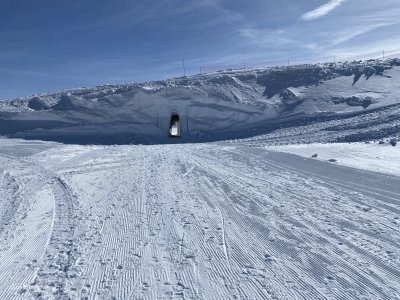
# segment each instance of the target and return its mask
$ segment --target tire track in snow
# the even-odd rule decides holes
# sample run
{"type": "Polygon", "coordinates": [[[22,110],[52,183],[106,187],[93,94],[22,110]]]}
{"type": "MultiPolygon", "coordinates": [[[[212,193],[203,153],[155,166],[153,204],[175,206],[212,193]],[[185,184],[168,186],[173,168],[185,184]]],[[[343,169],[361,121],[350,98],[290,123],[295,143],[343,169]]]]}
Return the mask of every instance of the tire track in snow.
{"type": "Polygon", "coordinates": [[[77,297],[76,290],[70,287],[69,282],[79,275],[79,267],[75,265],[79,253],[75,243],[78,236],[77,228],[78,208],[75,204],[74,197],[65,181],[56,175],[45,169],[35,166],[37,171],[41,173],[41,176],[49,182],[54,195],[55,205],[51,235],[48,242],[46,251],[42,265],[38,268],[36,277],[30,289],[31,297],[40,299],[45,298],[68,299],[77,297]]]}
{"type": "MultiPolygon", "coordinates": [[[[398,265],[396,245],[399,241],[397,225],[389,222],[388,218],[394,218],[395,214],[369,196],[351,193],[339,186],[324,184],[320,179],[294,172],[259,154],[258,150],[215,144],[201,145],[176,145],[99,148],[92,151],[76,151],[72,166],[66,161],[57,165],[44,178],[58,178],[53,174],[62,174],[67,191],[72,197],[72,211],[81,210],[85,219],[75,218],[73,244],[79,251],[71,265],[80,265],[75,278],[55,280],[56,286],[64,284],[62,296],[101,299],[224,299],[355,299],[362,298],[389,299],[398,297],[397,276],[388,276],[388,270],[398,265]],[[78,233],[83,225],[87,225],[82,236],[78,233]],[[364,211],[365,206],[373,209],[364,211]]],[[[62,199],[68,200],[68,196],[63,194],[62,199]]]]}
{"type": "Polygon", "coordinates": [[[1,236],[6,226],[10,224],[13,220],[22,202],[22,197],[20,197],[20,187],[16,179],[11,175],[7,172],[4,172],[2,180],[3,199],[2,200],[3,204],[1,209],[0,220],[0,236],[1,236]]]}
{"type": "Polygon", "coordinates": [[[26,299],[30,284],[33,280],[35,276],[37,267],[42,261],[44,252],[46,248],[46,244],[51,232],[51,225],[54,199],[50,189],[47,183],[36,171],[30,163],[18,158],[7,157],[8,161],[5,168],[12,170],[14,174],[12,181],[7,175],[6,189],[12,188],[8,201],[13,205],[12,209],[6,212],[6,216],[0,219],[6,222],[2,225],[3,233],[0,244],[0,284],[3,288],[0,291],[0,299],[26,299]]]}
{"type": "MultiPolygon", "coordinates": [[[[208,176],[219,178],[224,182],[225,181],[228,186],[235,186],[235,183],[228,180],[229,176],[222,175],[222,177],[215,172],[215,176],[210,174],[208,176]]],[[[250,222],[246,227],[246,222],[239,225],[240,230],[235,233],[235,235],[240,236],[246,236],[245,232],[240,233],[243,227],[251,230],[251,228],[254,223],[250,222]]],[[[213,170],[216,165],[218,165],[217,162],[212,162],[204,165],[203,168],[209,173],[213,170]],[[211,165],[214,168],[210,168],[211,165]]],[[[290,295],[291,291],[286,288],[283,282],[281,288],[281,293],[283,292],[282,296],[286,294],[286,295],[290,295]]],[[[257,265],[257,262],[260,263],[260,257],[263,257],[264,254],[258,253],[254,256],[259,258],[257,259],[253,259],[251,263],[257,265]]],[[[243,253],[240,255],[238,255],[238,258],[246,257],[245,261],[250,258],[249,253],[243,253]]],[[[239,247],[242,249],[246,249],[246,245],[242,243],[238,243],[239,247]]],[[[243,262],[244,263],[239,264],[240,268],[246,267],[247,263],[243,262]]],[[[263,289],[263,297],[267,297],[268,293],[263,289]]],[[[242,215],[239,219],[235,219],[235,222],[238,222],[243,217],[242,215]]],[[[199,160],[204,161],[203,155],[199,160]]],[[[232,206],[235,207],[235,203],[232,203],[232,206]]],[[[251,277],[248,277],[247,280],[251,280],[251,277]]],[[[265,248],[260,245],[260,249],[265,248]]],[[[235,262],[236,263],[240,262],[237,259],[235,262]]],[[[233,210],[230,214],[234,214],[233,210]]],[[[279,253],[275,256],[279,257],[279,253]]],[[[223,159],[218,161],[224,161],[223,159]]],[[[201,167],[198,168],[202,169],[201,167]]],[[[243,212],[240,213],[243,214],[243,212]]],[[[283,296],[286,297],[288,296],[283,296]]]]}
{"type": "MultiPolygon", "coordinates": [[[[211,163],[206,165],[212,166],[213,166],[213,167],[219,163],[216,162],[211,163]]],[[[226,159],[216,158],[218,161],[226,161],[226,159]]],[[[235,173],[236,172],[231,172],[237,174],[237,172],[235,173]]],[[[374,286],[373,284],[372,286],[374,286]]],[[[375,287],[376,289],[376,286],[375,287]]]]}
{"type": "MultiPolygon", "coordinates": [[[[379,257],[371,257],[369,253],[367,252],[359,252],[363,249],[356,246],[358,245],[354,245],[353,248],[355,250],[359,253],[357,254],[361,254],[369,260],[370,257],[373,258],[370,262],[371,264],[380,266],[381,267],[383,272],[389,271],[392,274],[396,274],[396,272],[395,270],[390,268],[390,263],[382,264],[380,260],[381,259],[376,259],[379,257]]],[[[268,159],[269,163],[268,163],[271,167],[275,167],[275,162],[271,160],[268,159]]],[[[397,281],[398,275],[394,275],[396,276],[393,279],[393,283],[397,281]]],[[[242,155],[250,155],[247,153],[242,153],[242,155]]],[[[284,166],[283,168],[282,166],[282,170],[285,170],[284,166]]],[[[278,163],[278,168],[281,168],[278,163]]],[[[261,157],[257,157],[258,159],[261,157]]],[[[393,275],[389,275],[389,277],[391,276],[393,275]]],[[[380,282],[381,284],[382,286],[382,282],[380,282]]]]}

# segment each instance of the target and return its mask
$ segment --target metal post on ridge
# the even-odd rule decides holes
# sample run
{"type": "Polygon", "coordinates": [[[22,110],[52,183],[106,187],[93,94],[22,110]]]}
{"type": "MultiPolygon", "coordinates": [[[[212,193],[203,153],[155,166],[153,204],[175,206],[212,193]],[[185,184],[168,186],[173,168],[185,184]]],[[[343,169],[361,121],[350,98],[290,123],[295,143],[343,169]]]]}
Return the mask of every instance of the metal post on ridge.
{"type": "Polygon", "coordinates": [[[189,128],[188,113],[188,109],[186,106],[186,115],[187,129],[187,134],[189,134],[189,128]]]}

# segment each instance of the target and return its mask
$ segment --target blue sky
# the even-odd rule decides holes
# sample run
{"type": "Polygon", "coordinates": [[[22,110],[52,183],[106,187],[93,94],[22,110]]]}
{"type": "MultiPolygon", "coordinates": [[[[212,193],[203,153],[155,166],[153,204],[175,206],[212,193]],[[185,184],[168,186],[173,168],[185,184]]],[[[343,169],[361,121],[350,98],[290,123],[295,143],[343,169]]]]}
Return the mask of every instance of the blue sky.
{"type": "Polygon", "coordinates": [[[182,75],[182,57],[189,74],[199,72],[199,67],[248,62],[311,60],[318,60],[324,57],[361,55],[384,50],[388,53],[400,51],[400,0],[284,0],[277,1],[261,0],[159,0],[150,2],[145,0],[0,0],[0,100],[69,88],[102,84],[163,79],[182,75]]]}

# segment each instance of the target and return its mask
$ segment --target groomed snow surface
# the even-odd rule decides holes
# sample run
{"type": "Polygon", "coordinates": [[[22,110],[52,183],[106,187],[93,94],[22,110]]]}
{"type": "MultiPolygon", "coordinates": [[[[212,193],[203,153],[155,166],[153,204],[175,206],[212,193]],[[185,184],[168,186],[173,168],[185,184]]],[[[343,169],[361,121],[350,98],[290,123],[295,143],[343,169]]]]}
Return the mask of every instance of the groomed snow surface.
{"type": "MultiPolygon", "coordinates": [[[[30,141],[0,139],[0,299],[400,299],[400,177],[368,172],[280,152],[270,151],[263,146],[223,143],[147,146],[80,146],[30,141]]],[[[312,151],[340,160],[345,157],[346,149],[356,149],[362,162],[364,147],[378,147],[374,145],[337,146],[338,152],[334,153],[319,144],[312,151]]],[[[400,164],[398,155],[392,163],[400,164]]]]}
{"type": "Polygon", "coordinates": [[[365,143],[346,143],[324,144],[315,143],[313,144],[286,145],[282,146],[270,146],[266,148],[270,150],[284,152],[293,154],[308,158],[316,155],[315,159],[324,161],[335,160],[334,163],[345,166],[376,172],[400,176],[400,144],[396,146],[392,146],[387,142],[380,145],[376,140],[375,142],[365,143]]]}

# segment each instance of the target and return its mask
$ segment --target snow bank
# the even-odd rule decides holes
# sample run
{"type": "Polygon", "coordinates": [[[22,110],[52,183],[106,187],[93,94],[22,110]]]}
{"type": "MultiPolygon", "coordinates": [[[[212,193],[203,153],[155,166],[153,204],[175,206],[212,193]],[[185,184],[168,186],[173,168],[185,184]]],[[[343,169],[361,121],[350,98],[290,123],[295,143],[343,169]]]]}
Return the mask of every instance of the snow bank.
{"type": "Polygon", "coordinates": [[[400,60],[394,59],[384,61],[376,60],[337,64],[309,65],[264,69],[234,70],[139,84],[107,85],[90,88],[73,90],[42,95],[0,103],[0,134],[15,138],[38,139],[81,144],[91,144],[168,143],[170,118],[172,114],[178,113],[182,122],[182,138],[172,142],[199,142],[251,137],[269,132],[284,123],[290,126],[298,126],[327,115],[341,118],[347,114],[361,114],[384,107],[398,104],[400,97],[400,60]]]}
{"type": "Polygon", "coordinates": [[[376,172],[400,176],[400,146],[392,147],[389,143],[381,144],[375,142],[370,144],[364,143],[347,143],[325,144],[311,144],[276,146],[268,146],[267,149],[274,151],[284,152],[298,155],[304,157],[310,158],[315,154],[319,155],[315,159],[326,161],[334,158],[340,166],[341,165],[376,172]]]}

